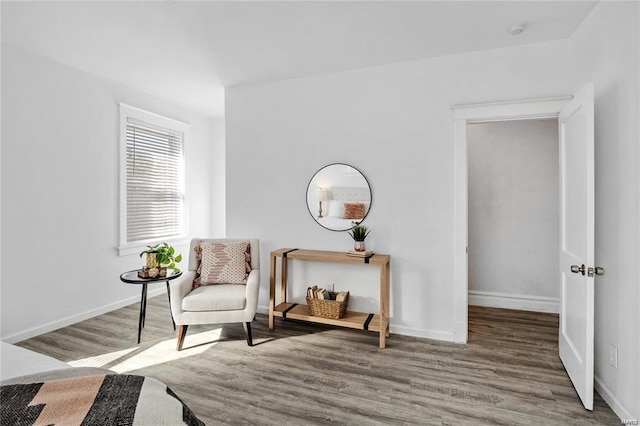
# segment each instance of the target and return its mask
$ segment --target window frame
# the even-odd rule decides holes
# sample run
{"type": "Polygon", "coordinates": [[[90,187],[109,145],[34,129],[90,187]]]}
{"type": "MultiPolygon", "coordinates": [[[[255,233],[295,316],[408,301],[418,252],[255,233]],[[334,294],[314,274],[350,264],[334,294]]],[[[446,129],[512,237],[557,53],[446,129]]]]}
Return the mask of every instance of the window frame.
{"type": "Polygon", "coordinates": [[[122,103],[119,103],[119,136],[120,142],[119,165],[119,207],[119,243],[117,247],[118,255],[121,256],[140,253],[146,246],[155,244],[159,242],[166,242],[175,245],[185,244],[189,242],[188,231],[189,227],[188,218],[188,207],[186,189],[186,176],[184,176],[182,194],[183,192],[183,227],[181,234],[168,237],[159,237],[150,239],[128,242],[127,237],[127,132],[128,117],[136,120],[177,132],[182,133],[183,173],[186,175],[186,143],[190,124],[170,118],[122,103]]]}

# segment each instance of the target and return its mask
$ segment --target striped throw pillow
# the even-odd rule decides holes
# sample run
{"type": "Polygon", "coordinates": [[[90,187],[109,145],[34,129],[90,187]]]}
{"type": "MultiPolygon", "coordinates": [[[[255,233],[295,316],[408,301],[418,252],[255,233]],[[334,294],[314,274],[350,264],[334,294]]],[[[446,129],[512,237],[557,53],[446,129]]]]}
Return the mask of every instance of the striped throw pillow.
{"type": "Polygon", "coordinates": [[[249,242],[247,241],[224,243],[202,242],[200,244],[201,252],[200,285],[215,284],[246,284],[247,274],[248,274],[247,261],[249,242]]]}

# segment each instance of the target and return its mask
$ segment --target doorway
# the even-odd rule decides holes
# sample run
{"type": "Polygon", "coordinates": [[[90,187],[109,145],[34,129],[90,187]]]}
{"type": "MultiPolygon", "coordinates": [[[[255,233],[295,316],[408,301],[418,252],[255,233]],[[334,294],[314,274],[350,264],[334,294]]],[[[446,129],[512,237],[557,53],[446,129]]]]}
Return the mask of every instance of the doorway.
{"type": "Polygon", "coordinates": [[[468,338],[468,212],[468,154],[467,125],[476,123],[499,122],[528,119],[557,119],[561,110],[570,101],[570,97],[533,100],[484,104],[462,105],[453,107],[454,124],[455,196],[454,275],[454,315],[455,319],[454,332],[454,341],[460,343],[466,343],[468,338]]]}
{"type": "Polygon", "coordinates": [[[594,263],[595,232],[594,219],[595,206],[594,127],[594,87],[592,82],[588,82],[570,98],[500,103],[454,107],[454,140],[455,176],[454,295],[454,340],[465,344],[468,338],[468,238],[467,125],[471,123],[557,117],[558,122],[560,161],[560,233],[559,258],[560,289],[559,354],[563,364],[585,408],[589,410],[593,409],[594,359],[594,276],[604,274],[604,268],[596,267],[594,263]]]}
{"type": "Polygon", "coordinates": [[[558,119],[544,118],[474,123],[467,124],[468,190],[468,299],[470,305],[558,314],[559,307],[559,176],[558,119]]]}

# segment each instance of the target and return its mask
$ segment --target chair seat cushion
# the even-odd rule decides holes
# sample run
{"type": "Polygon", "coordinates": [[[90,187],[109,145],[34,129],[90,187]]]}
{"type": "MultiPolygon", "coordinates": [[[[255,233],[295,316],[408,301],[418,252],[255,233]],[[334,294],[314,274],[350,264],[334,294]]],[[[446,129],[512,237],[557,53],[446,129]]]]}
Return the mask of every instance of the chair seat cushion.
{"type": "Polygon", "coordinates": [[[230,284],[219,284],[217,285],[202,286],[193,290],[185,296],[182,302],[182,307],[184,311],[215,311],[238,310],[243,310],[246,305],[246,285],[230,284]]]}

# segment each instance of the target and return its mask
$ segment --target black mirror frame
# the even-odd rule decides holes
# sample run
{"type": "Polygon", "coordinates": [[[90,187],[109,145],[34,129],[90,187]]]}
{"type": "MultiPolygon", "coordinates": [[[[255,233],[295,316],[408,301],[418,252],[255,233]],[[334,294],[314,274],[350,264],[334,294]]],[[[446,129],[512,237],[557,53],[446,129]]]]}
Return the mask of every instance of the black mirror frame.
{"type": "Polygon", "coordinates": [[[315,223],[319,225],[325,229],[336,232],[345,232],[350,230],[352,228],[340,229],[335,229],[329,228],[320,223],[316,218],[309,205],[308,200],[309,189],[312,182],[316,175],[328,167],[333,166],[346,166],[352,168],[358,172],[362,177],[365,181],[369,190],[369,195],[370,199],[369,203],[369,207],[365,215],[357,224],[364,222],[371,210],[373,202],[373,192],[370,184],[368,180],[364,174],[357,168],[349,164],[343,163],[337,162],[339,163],[331,163],[324,166],[317,170],[313,175],[309,181],[306,189],[305,198],[306,205],[310,215],[315,223]]]}

